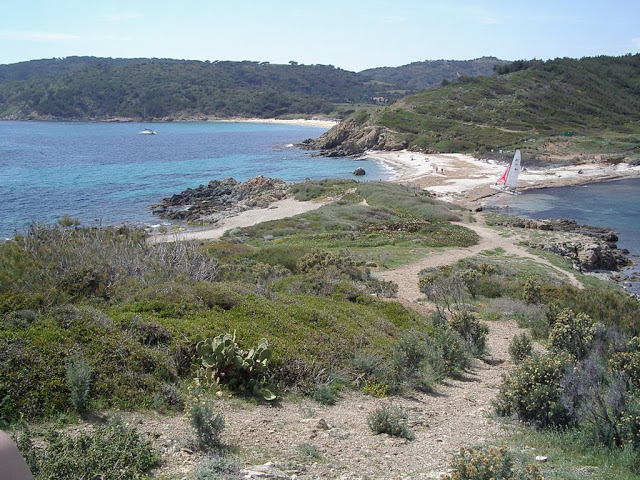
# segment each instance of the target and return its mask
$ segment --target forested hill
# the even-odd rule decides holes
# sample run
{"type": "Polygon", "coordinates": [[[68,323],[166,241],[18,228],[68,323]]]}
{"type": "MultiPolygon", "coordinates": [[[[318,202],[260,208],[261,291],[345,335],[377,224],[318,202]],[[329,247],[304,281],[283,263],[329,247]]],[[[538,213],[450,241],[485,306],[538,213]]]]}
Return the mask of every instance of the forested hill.
{"type": "Polygon", "coordinates": [[[461,61],[453,60],[440,60],[417,62],[398,67],[381,67],[364,70],[359,73],[375,80],[389,84],[400,85],[415,92],[425,89],[437,88],[443,83],[457,81],[460,77],[481,76],[493,75],[496,66],[503,66],[509,62],[492,57],[483,57],[478,59],[461,61]]]}
{"type": "MultiPolygon", "coordinates": [[[[140,119],[144,116],[148,120],[193,119],[208,117],[276,117],[286,115],[311,115],[335,113],[337,103],[347,110],[349,104],[362,103],[390,102],[422,88],[413,76],[393,75],[393,68],[375,72],[375,79],[365,73],[350,72],[328,65],[304,65],[293,62],[283,65],[255,62],[209,62],[163,59],[117,59],[90,57],[70,57],[63,59],[40,60],[0,66],[0,119],[108,119],[115,118],[140,119]]],[[[463,64],[469,64],[466,75],[487,74],[488,69],[480,70],[472,66],[474,61],[455,62],[461,69],[463,64]]],[[[427,74],[422,68],[425,77],[441,83],[440,73],[427,74]]]]}
{"type": "Polygon", "coordinates": [[[498,67],[496,75],[479,77],[462,77],[456,82],[406,97],[375,113],[357,112],[314,142],[309,142],[309,147],[331,150],[333,154],[359,154],[370,148],[396,149],[401,148],[439,152],[483,152],[492,150],[520,148],[533,153],[594,152],[626,154],[640,159],[640,54],[617,57],[597,57],[578,59],[558,59],[547,61],[520,61],[498,67]]]}

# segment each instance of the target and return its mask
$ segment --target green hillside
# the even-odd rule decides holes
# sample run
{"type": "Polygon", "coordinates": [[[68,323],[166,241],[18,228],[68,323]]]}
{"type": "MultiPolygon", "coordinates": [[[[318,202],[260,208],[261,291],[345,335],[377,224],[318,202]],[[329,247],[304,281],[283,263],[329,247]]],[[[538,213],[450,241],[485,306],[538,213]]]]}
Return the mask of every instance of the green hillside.
{"type": "Polygon", "coordinates": [[[640,109],[640,55],[628,55],[623,57],[599,57],[579,59],[559,59],[548,61],[520,61],[498,69],[499,75],[476,77],[463,77],[436,90],[427,90],[400,100],[371,116],[367,126],[375,125],[385,127],[409,148],[448,152],[459,151],[483,151],[527,145],[529,149],[545,149],[550,141],[569,141],[576,151],[624,152],[638,154],[640,147],[638,113],[640,109]]]}
{"type": "Polygon", "coordinates": [[[208,62],[165,59],[120,59],[89,57],[70,57],[61,59],[45,59],[0,66],[0,119],[89,119],[106,120],[116,118],[139,119],[145,115],[148,120],[197,119],[208,117],[270,117],[327,114],[342,116],[341,112],[354,110],[354,104],[372,104],[396,100],[409,93],[438,85],[445,79],[452,79],[460,75],[487,75],[492,73],[494,62],[490,59],[453,62],[423,62],[395,68],[386,67],[358,73],[346,71],[329,65],[302,65],[294,62],[284,65],[255,62],[208,62]]]}
{"type": "Polygon", "coordinates": [[[0,84],[0,118],[105,119],[112,117],[140,118],[146,113],[147,119],[164,119],[211,116],[276,117],[290,113],[305,114],[319,114],[332,112],[335,103],[367,102],[377,93],[374,84],[358,74],[324,65],[276,65],[254,62],[213,62],[162,60],[113,61],[109,59],[84,61],[73,59],[64,66],[49,62],[44,64],[41,76],[29,73],[24,65],[19,66],[20,73],[0,70],[3,80],[0,84]],[[11,80],[21,76],[28,80],[11,80]]]}
{"type": "Polygon", "coordinates": [[[403,86],[415,93],[420,90],[437,88],[445,81],[452,82],[463,76],[491,76],[494,72],[494,68],[507,64],[504,60],[500,60],[494,57],[484,57],[472,60],[439,60],[416,62],[407,65],[396,67],[381,67],[364,70],[359,73],[370,77],[377,81],[403,86]]]}

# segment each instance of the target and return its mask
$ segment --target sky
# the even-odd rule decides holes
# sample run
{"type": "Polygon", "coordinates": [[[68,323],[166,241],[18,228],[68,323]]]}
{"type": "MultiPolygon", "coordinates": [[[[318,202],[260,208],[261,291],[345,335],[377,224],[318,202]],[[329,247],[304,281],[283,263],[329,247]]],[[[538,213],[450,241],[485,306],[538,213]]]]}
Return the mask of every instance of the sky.
{"type": "Polygon", "coordinates": [[[38,59],[89,56],[123,58],[147,57],[198,60],[245,60],[285,64],[290,62],[329,65],[352,71],[385,66],[393,67],[426,60],[467,60],[491,55],[503,60],[573,58],[607,55],[615,56],[640,53],[640,0],[634,0],[331,0],[150,0],[138,1],[104,0],[100,2],[69,0],[0,0],[0,65],[38,59]]]}

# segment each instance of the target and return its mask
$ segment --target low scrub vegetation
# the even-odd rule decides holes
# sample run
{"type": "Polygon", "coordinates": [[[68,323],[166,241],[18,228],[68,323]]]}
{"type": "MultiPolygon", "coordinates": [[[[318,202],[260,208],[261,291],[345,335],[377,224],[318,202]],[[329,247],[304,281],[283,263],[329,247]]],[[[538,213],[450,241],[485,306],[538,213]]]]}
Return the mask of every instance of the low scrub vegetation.
{"type": "Polygon", "coordinates": [[[403,438],[407,440],[415,440],[415,434],[408,426],[408,412],[401,407],[391,404],[387,405],[383,405],[370,414],[367,421],[370,429],[376,434],[387,434],[391,436],[403,438]]]}
{"type": "MultiPolygon", "coordinates": [[[[374,269],[411,260],[410,250],[425,254],[442,247],[472,245],[478,237],[468,229],[448,223],[462,214],[409,188],[391,184],[326,182],[308,186],[305,195],[323,195],[336,188],[343,200],[303,215],[228,232],[222,241],[207,245],[150,245],[139,231],[124,228],[82,229],[69,220],[51,227],[36,226],[27,234],[0,245],[0,426],[13,429],[21,418],[31,421],[48,420],[63,415],[79,416],[109,407],[184,412],[194,427],[193,447],[210,456],[193,475],[238,475],[237,465],[219,448],[226,421],[216,403],[217,395],[249,397],[254,402],[272,402],[290,393],[304,395],[326,406],[340,402],[346,388],[356,388],[373,397],[384,398],[413,391],[434,392],[444,379],[464,376],[479,358],[487,356],[487,322],[503,318],[513,319],[530,332],[513,339],[510,351],[516,367],[501,386],[496,411],[543,429],[559,428],[580,431],[586,441],[635,456],[640,449],[638,388],[640,371],[639,304],[627,296],[595,282],[583,290],[574,289],[527,260],[506,259],[499,249],[447,266],[420,272],[420,289],[437,307],[428,318],[383,297],[394,297],[395,285],[377,280],[374,269]],[[544,345],[548,353],[535,353],[533,338],[544,345]]],[[[413,439],[404,412],[390,404],[367,419],[372,431],[413,439]]],[[[134,442],[130,448],[146,461],[132,475],[143,476],[157,455],[134,442]]],[[[39,459],[48,446],[29,447],[25,440],[22,451],[39,459]]],[[[487,453],[466,455],[469,464],[487,453]]],[[[513,464],[514,475],[528,472],[513,464]]]]}
{"type": "Polygon", "coordinates": [[[97,426],[91,431],[74,434],[59,431],[54,428],[48,430],[44,437],[44,447],[36,447],[29,429],[25,425],[18,431],[16,442],[35,479],[67,480],[73,478],[80,478],[88,474],[107,480],[134,480],[148,473],[159,461],[159,455],[147,440],[143,440],[134,428],[125,425],[120,421],[116,420],[104,426],[97,426]]]}

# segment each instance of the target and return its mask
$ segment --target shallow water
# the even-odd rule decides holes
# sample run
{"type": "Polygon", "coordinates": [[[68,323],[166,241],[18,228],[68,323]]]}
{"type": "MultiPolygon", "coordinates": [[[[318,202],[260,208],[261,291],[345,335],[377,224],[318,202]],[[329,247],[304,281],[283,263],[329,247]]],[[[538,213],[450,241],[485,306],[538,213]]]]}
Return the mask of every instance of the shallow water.
{"type": "MultiPolygon", "coordinates": [[[[611,228],[619,234],[618,248],[627,248],[634,256],[634,261],[639,262],[640,256],[640,178],[628,179],[598,183],[581,186],[550,188],[535,190],[528,190],[517,196],[499,195],[492,197],[488,206],[509,214],[532,219],[553,218],[570,218],[581,224],[611,228]]],[[[631,289],[636,293],[640,293],[640,283],[635,282],[631,289]]],[[[637,265],[626,273],[636,272],[640,274],[640,269],[637,265]]]]}
{"type": "Polygon", "coordinates": [[[30,223],[52,223],[66,214],[81,221],[84,226],[116,224],[126,221],[136,224],[152,224],[158,222],[147,207],[189,187],[194,188],[211,180],[232,177],[241,182],[259,175],[290,181],[327,178],[350,178],[357,167],[366,168],[366,180],[389,179],[393,173],[376,162],[348,159],[311,157],[311,153],[297,149],[292,145],[307,138],[316,138],[325,132],[326,128],[244,122],[170,123],[147,125],[157,131],[157,135],[139,135],[140,125],[131,123],[40,122],[0,122],[0,206],[0,238],[10,237],[17,232],[24,232],[30,223]]]}

